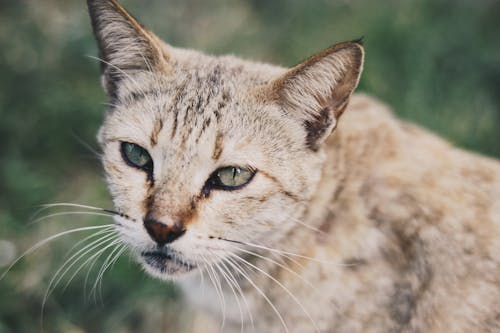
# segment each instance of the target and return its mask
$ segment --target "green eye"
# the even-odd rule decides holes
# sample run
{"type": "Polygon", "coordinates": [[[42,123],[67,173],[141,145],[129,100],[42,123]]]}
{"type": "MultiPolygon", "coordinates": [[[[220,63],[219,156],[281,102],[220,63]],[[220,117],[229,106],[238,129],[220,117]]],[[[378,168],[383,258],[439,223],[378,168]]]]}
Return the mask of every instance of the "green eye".
{"type": "Polygon", "coordinates": [[[153,166],[152,159],[148,152],[143,148],[135,144],[126,142],[121,142],[121,150],[123,159],[130,165],[135,167],[141,169],[148,171],[151,171],[153,166]]]}
{"type": "Polygon", "coordinates": [[[209,185],[215,188],[226,190],[232,190],[240,188],[250,182],[253,177],[255,173],[254,171],[238,167],[225,167],[220,169],[213,173],[209,180],[209,185]]]}

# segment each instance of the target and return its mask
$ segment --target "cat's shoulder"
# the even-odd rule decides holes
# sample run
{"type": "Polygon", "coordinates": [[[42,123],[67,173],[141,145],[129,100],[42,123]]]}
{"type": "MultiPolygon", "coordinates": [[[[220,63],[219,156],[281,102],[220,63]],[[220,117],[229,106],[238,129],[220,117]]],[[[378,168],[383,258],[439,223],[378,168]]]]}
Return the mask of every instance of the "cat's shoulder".
{"type": "MultiPolygon", "coordinates": [[[[396,117],[387,105],[373,97],[361,94],[354,94],[349,107],[342,119],[340,128],[332,137],[329,143],[328,157],[332,166],[341,156],[346,161],[346,167],[360,188],[356,193],[365,198],[373,209],[386,212],[386,216],[400,216],[400,207],[409,207],[433,209],[435,213],[431,219],[436,220],[446,216],[455,216],[462,221],[465,207],[484,222],[494,222],[500,226],[500,164],[498,160],[467,151],[454,145],[446,140],[417,125],[396,117]],[[399,212],[388,214],[392,207],[399,212]]],[[[404,209],[407,220],[412,216],[424,214],[404,209]]]]}

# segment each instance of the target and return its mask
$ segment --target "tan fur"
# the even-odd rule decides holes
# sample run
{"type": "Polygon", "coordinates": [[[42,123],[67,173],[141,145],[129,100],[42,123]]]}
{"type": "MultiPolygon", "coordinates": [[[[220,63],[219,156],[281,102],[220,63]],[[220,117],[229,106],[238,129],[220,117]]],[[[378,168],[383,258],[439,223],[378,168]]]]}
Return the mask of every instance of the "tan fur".
{"type": "MultiPolygon", "coordinates": [[[[241,322],[246,332],[500,332],[500,165],[497,161],[462,151],[420,128],[396,119],[385,105],[366,95],[352,95],[362,69],[363,49],[357,42],[343,43],[324,50],[290,70],[231,57],[215,57],[163,44],[112,0],[89,0],[89,7],[104,60],[103,82],[113,104],[99,133],[108,184],[117,210],[127,215],[116,218],[118,231],[147,272],[164,280],[178,277],[190,302],[214,317],[214,331],[223,323],[217,315],[223,308],[226,332],[239,332],[241,322]],[[183,236],[162,248],[172,254],[163,271],[146,263],[141,253],[159,250],[141,223],[149,215],[167,226],[182,225],[187,229],[183,236]],[[216,169],[228,166],[248,167],[257,170],[251,182],[239,190],[204,192],[206,181],[216,169]],[[132,142],[146,149],[155,163],[151,180],[145,172],[125,164],[120,153],[120,142],[132,142]],[[222,280],[221,286],[200,291],[200,271],[206,279],[222,280]],[[222,292],[226,307],[220,306],[216,297],[222,292]]],[[[210,326],[204,323],[200,331],[207,332],[210,326]]]]}

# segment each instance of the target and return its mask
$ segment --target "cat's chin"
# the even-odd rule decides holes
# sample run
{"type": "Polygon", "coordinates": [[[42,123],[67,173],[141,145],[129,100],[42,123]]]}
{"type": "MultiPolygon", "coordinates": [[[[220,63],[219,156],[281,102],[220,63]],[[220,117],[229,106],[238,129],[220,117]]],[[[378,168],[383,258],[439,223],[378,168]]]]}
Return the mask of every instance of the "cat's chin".
{"type": "Polygon", "coordinates": [[[190,263],[180,259],[175,255],[164,249],[158,250],[146,251],[139,253],[139,260],[148,274],[154,277],[165,280],[170,280],[187,274],[193,271],[197,268],[197,264],[190,263]]]}

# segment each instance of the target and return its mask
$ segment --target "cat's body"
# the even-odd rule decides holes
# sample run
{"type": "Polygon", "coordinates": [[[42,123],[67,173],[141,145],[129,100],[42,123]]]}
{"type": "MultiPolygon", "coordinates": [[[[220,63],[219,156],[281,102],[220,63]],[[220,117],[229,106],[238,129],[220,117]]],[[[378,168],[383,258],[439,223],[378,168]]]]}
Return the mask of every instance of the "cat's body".
{"type": "MultiPolygon", "coordinates": [[[[287,260],[287,267],[300,274],[301,279],[285,268],[260,263],[300,300],[322,332],[500,332],[500,166],[498,162],[455,148],[443,140],[416,126],[396,119],[384,105],[368,96],[354,95],[338,128],[325,145],[326,159],[321,182],[302,222],[319,230],[315,232],[290,233],[278,248],[314,258],[320,262],[297,258],[301,265],[287,260]]],[[[264,275],[258,274],[253,278],[292,324],[290,332],[313,332],[314,328],[308,317],[283,289],[264,275]]],[[[254,320],[258,325],[256,332],[275,332],[285,331],[273,310],[258,311],[266,308],[265,301],[250,288],[254,305],[254,320]]],[[[233,307],[234,330],[239,329],[239,315],[233,307]]],[[[199,297],[200,290],[188,289],[191,298],[199,297]]],[[[233,292],[226,290],[229,300],[233,292]]]]}
{"type": "Polygon", "coordinates": [[[105,65],[103,69],[104,86],[113,104],[98,137],[104,150],[103,160],[115,205],[122,216],[116,218],[120,235],[150,274],[165,279],[181,275],[189,299],[214,315],[216,326],[223,323],[216,312],[224,312],[226,331],[239,331],[241,321],[246,332],[500,332],[500,163],[462,151],[423,130],[396,119],[380,102],[363,95],[350,96],[358,82],[363,60],[362,46],[355,41],[332,46],[289,70],[228,57],[214,57],[165,45],[133,19],[114,0],[89,1],[89,9],[105,65]],[[185,273],[204,271],[206,293],[200,291],[199,273],[185,273]]]}

